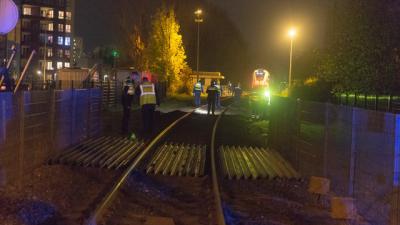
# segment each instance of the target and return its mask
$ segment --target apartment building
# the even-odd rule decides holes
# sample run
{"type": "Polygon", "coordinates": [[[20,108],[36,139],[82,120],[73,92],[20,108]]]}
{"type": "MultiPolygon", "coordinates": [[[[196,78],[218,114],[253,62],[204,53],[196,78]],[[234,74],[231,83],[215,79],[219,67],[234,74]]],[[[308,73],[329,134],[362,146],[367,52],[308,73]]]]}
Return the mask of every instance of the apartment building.
{"type": "Polygon", "coordinates": [[[15,69],[20,70],[25,66],[32,51],[36,50],[37,53],[33,59],[27,75],[29,80],[42,80],[46,77],[46,80],[55,79],[56,69],[69,68],[71,65],[71,60],[73,36],[73,28],[74,0],[20,0],[16,2],[20,9],[20,20],[16,28],[6,36],[0,37],[0,57],[4,58],[10,54],[10,46],[14,44],[17,45],[18,52],[15,63],[15,69]]]}

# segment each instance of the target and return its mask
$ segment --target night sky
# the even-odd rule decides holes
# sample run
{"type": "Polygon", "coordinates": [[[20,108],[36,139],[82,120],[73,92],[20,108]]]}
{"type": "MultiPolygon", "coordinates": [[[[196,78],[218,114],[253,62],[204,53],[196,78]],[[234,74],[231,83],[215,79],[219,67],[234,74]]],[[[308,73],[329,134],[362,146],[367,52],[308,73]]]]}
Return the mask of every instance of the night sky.
{"type": "MultiPolygon", "coordinates": [[[[207,6],[212,5],[215,9],[209,11],[219,10],[225,13],[227,18],[233,27],[238,30],[240,38],[244,40],[248,53],[246,57],[250,64],[245,70],[249,70],[249,68],[264,67],[277,77],[285,77],[288,65],[289,43],[286,33],[289,26],[293,25],[299,28],[299,35],[295,42],[295,62],[304,54],[323,45],[328,12],[332,3],[328,0],[283,0],[279,1],[273,0],[219,0],[199,1],[193,0],[193,4],[202,7],[206,6],[205,11],[205,22],[209,29],[219,30],[225,28],[219,27],[212,27],[214,21],[210,21],[211,15],[207,15],[207,6]]],[[[118,1],[112,0],[77,0],[76,23],[76,34],[84,38],[86,51],[89,51],[99,45],[115,45],[120,41],[118,37],[118,29],[115,25],[118,12],[118,1]]],[[[191,30],[182,25],[182,32],[185,43],[192,42],[193,35],[191,30]]],[[[219,33],[210,31],[202,35],[204,42],[215,37],[219,33]]],[[[192,45],[188,44],[187,52],[189,64],[194,67],[193,62],[192,45]]],[[[218,65],[203,61],[202,68],[218,70],[218,65]]],[[[133,12],[136,4],[142,4],[135,0],[131,0],[133,12]]],[[[177,0],[177,5],[186,3],[192,0],[177,0]]],[[[213,58],[212,52],[207,52],[203,57],[213,58]]],[[[180,17],[178,12],[178,20],[186,19],[189,15],[180,17]]],[[[156,5],[158,0],[146,0],[156,5]]],[[[225,63],[224,68],[228,68],[230,59],[225,63]]],[[[203,54],[206,46],[202,46],[203,54]]],[[[223,52],[217,54],[223,57],[223,52]]],[[[242,52],[237,52],[238,58],[242,52]]],[[[230,37],[223,36],[225,40],[230,37]]],[[[217,26],[222,24],[214,24],[217,26]]]]}

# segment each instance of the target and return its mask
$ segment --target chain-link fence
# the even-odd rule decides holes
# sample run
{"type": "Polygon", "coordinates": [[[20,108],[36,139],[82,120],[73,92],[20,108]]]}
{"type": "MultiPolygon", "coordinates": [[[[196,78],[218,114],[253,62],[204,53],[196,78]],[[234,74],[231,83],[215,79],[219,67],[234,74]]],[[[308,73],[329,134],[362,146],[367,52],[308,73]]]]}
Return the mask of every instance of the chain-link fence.
{"type": "Polygon", "coordinates": [[[399,198],[398,191],[400,164],[400,115],[326,103],[309,102],[275,97],[271,107],[271,116],[270,127],[271,131],[270,144],[288,159],[303,176],[323,176],[331,179],[331,189],[336,195],[356,198],[358,211],[366,220],[375,225],[399,225],[399,198]]]}
{"type": "Polygon", "coordinates": [[[25,174],[30,172],[39,165],[43,163],[53,154],[66,147],[79,142],[84,139],[95,136],[101,133],[101,103],[102,91],[99,89],[75,89],[77,90],[37,91],[24,91],[14,95],[11,93],[0,93],[0,186],[11,184],[17,184],[21,185],[25,174]]]}

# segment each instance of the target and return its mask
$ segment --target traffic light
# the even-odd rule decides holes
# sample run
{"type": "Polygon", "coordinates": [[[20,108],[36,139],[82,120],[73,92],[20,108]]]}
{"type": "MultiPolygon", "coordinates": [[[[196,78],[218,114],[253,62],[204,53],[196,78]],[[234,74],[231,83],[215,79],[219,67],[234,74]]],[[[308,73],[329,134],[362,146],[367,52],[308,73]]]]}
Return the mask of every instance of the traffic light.
{"type": "Polygon", "coordinates": [[[119,56],[119,52],[117,50],[113,50],[112,52],[112,56],[115,58],[118,58],[119,56]]]}

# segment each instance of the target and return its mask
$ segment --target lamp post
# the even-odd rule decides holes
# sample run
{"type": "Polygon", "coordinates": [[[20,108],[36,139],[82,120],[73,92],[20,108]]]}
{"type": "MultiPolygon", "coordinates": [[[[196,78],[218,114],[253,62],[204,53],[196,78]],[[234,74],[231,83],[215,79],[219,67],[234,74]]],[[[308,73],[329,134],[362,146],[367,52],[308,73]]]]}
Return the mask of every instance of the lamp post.
{"type": "Polygon", "coordinates": [[[47,20],[49,19],[50,15],[49,11],[47,10],[46,9],[45,16],[46,17],[45,19],[44,40],[44,49],[43,62],[44,60],[43,67],[43,87],[45,90],[46,86],[46,82],[47,58],[47,51],[48,36],[49,24],[50,24],[47,20]]]}
{"type": "Polygon", "coordinates": [[[197,24],[197,60],[196,64],[197,78],[197,82],[199,79],[199,61],[200,51],[199,53],[200,45],[200,23],[204,22],[203,21],[202,15],[202,11],[201,9],[197,9],[194,14],[195,14],[196,18],[195,17],[195,21],[197,24]]]}
{"type": "Polygon", "coordinates": [[[297,34],[297,30],[295,28],[291,28],[288,32],[288,36],[289,36],[291,41],[290,46],[290,56],[289,69],[288,86],[289,92],[291,88],[292,74],[292,70],[293,52],[293,46],[294,38],[295,38],[297,34]]]}

